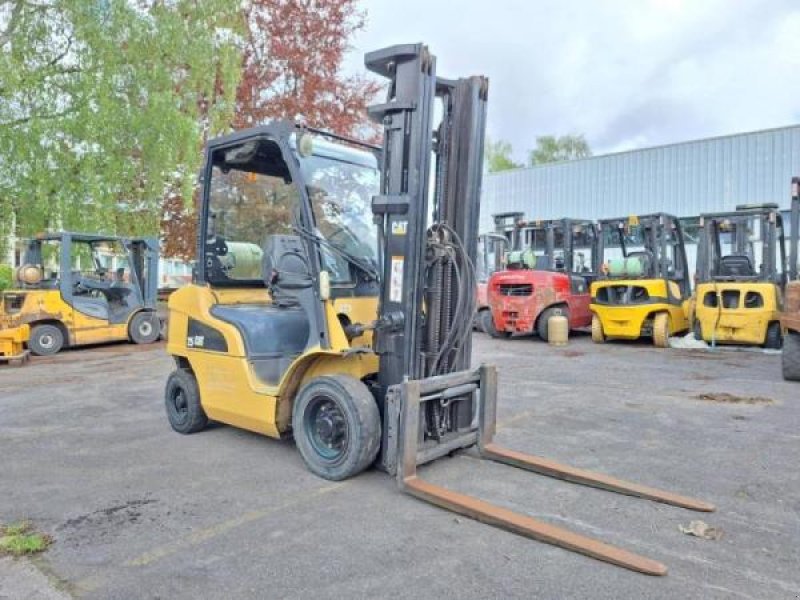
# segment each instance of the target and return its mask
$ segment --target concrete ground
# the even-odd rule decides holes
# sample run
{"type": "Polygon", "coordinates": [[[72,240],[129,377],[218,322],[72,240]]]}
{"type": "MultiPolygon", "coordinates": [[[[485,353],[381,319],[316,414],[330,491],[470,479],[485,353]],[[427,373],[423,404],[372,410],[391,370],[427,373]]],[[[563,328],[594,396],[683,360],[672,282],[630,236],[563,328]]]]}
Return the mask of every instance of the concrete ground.
{"type": "Polygon", "coordinates": [[[400,493],[388,476],[374,470],[344,483],[328,483],[308,473],[291,442],[272,440],[221,425],[189,437],[172,433],[164,414],[161,390],[172,364],[161,345],[143,348],[120,345],[70,352],[20,368],[0,366],[0,523],[28,518],[55,539],[49,552],[31,561],[0,561],[0,597],[17,598],[38,577],[39,597],[134,598],[650,598],[790,598],[800,598],[800,475],[796,466],[800,441],[800,386],[780,379],[780,356],[755,353],[657,350],[645,344],[593,345],[587,337],[574,338],[568,348],[554,349],[533,338],[496,341],[477,333],[474,359],[499,365],[499,443],[521,450],[708,500],[718,505],[718,513],[702,514],[554,480],[461,454],[421,469],[424,478],[667,563],[671,572],[664,578],[647,577],[462,518],[400,493]],[[692,537],[678,530],[698,518],[723,531],[720,540],[692,537]],[[754,404],[719,403],[696,398],[707,392],[762,398],[754,404]]]}

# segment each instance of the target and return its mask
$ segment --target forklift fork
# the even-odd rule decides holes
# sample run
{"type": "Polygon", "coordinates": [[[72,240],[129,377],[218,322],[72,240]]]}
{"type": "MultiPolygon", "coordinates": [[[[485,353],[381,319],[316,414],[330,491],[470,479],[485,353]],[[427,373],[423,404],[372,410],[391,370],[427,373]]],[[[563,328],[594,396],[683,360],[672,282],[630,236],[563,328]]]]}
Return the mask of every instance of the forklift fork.
{"type": "Polygon", "coordinates": [[[440,507],[523,536],[554,545],[638,572],[650,575],[665,575],[668,569],[661,563],[567,530],[422,480],[417,473],[417,466],[457,449],[477,444],[481,457],[567,481],[628,495],[640,497],[693,510],[709,512],[714,510],[714,506],[705,502],[633,483],[500,447],[494,443],[496,404],[496,369],[492,366],[483,365],[478,370],[403,382],[393,390],[400,401],[397,471],[396,476],[401,490],[440,507]],[[439,399],[451,389],[461,394],[470,394],[477,405],[477,422],[471,428],[445,444],[425,450],[419,450],[420,430],[420,407],[424,402],[439,399]]]}

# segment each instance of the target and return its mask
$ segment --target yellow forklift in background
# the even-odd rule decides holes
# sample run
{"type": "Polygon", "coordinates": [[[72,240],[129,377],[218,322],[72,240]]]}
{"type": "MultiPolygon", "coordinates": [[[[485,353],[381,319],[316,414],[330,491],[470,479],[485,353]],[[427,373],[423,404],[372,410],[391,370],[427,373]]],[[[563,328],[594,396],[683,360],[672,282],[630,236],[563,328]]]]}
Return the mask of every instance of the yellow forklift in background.
{"type": "Polygon", "coordinates": [[[758,345],[771,349],[780,349],[782,345],[780,315],[787,276],[787,257],[783,218],[777,203],[753,206],[738,206],[735,212],[701,214],[694,309],[694,333],[696,338],[714,344],[758,345]]]}
{"type": "Polygon", "coordinates": [[[20,267],[15,273],[16,283],[12,289],[4,291],[0,300],[0,357],[11,360],[25,358],[27,350],[38,356],[54,355],[65,347],[125,340],[140,344],[156,342],[160,334],[160,321],[156,313],[157,291],[158,245],[157,239],[133,239],[111,236],[64,232],[38,236],[29,242],[20,267]]]}
{"type": "Polygon", "coordinates": [[[611,338],[632,340],[651,336],[655,347],[666,347],[670,336],[689,330],[688,310],[691,288],[683,234],[679,219],[665,212],[624,218],[599,220],[599,254],[601,265],[599,278],[591,284],[592,340],[597,344],[611,338]]]}
{"type": "Polygon", "coordinates": [[[714,510],[710,504],[508,450],[494,443],[497,376],[493,366],[471,367],[472,318],[476,301],[475,264],[488,81],[481,76],[447,80],[436,76],[436,59],[422,44],[396,46],[366,54],[366,68],[390,80],[387,102],[369,108],[370,116],[384,127],[381,150],[347,138],[279,121],[208,141],[202,187],[196,280],[170,296],[168,346],[177,366],[165,384],[165,409],[172,428],[183,435],[201,431],[210,419],[277,438],[292,437],[309,471],[329,480],[344,480],[374,465],[395,476],[401,489],[432,504],[517,533],[647,574],[663,575],[667,569],[660,563],[422,480],[416,467],[475,445],[483,457],[573,482],[703,511],[714,510]],[[260,273],[237,271],[241,254],[255,254],[258,247],[262,256],[260,273]],[[442,116],[434,130],[434,113],[442,116]]]}

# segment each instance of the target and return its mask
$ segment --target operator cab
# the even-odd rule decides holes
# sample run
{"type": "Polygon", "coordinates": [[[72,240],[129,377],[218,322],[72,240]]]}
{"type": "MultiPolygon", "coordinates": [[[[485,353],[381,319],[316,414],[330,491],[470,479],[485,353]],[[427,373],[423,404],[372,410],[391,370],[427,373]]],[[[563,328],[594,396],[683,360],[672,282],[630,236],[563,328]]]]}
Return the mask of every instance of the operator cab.
{"type": "Polygon", "coordinates": [[[683,235],[679,220],[674,216],[662,213],[648,215],[632,216],[627,218],[605,219],[599,222],[601,270],[605,279],[660,279],[670,282],[669,288],[672,295],[677,299],[689,297],[690,285],[683,235]]]}
{"type": "Polygon", "coordinates": [[[513,251],[508,254],[507,261],[509,270],[527,269],[565,273],[572,278],[574,293],[586,293],[597,274],[598,246],[597,232],[594,223],[588,220],[563,218],[555,220],[546,220],[530,222],[517,221],[515,237],[518,241],[513,251]]]}
{"type": "Polygon", "coordinates": [[[331,285],[341,293],[348,288],[358,288],[360,283],[375,281],[378,242],[370,214],[371,198],[377,193],[379,178],[376,154],[332,142],[309,133],[279,131],[277,126],[266,126],[249,132],[244,138],[236,134],[215,140],[209,151],[204,199],[205,213],[203,236],[204,258],[199,278],[213,286],[266,287],[275,284],[274,274],[261,272],[269,258],[264,249],[275,245],[270,241],[273,236],[297,236],[314,246],[314,261],[309,259],[309,275],[315,275],[316,265],[329,273],[331,285]]]}
{"type": "Polygon", "coordinates": [[[148,295],[149,275],[147,271],[151,267],[143,256],[148,248],[152,249],[154,241],[67,232],[41,235],[29,241],[17,277],[22,289],[33,290],[59,289],[63,300],[76,310],[88,316],[107,320],[111,323],[124,323],[133,311],[143,306],[148,295]]]}
{"type": "Polygon", "coordinates": [[[314,346],[328,347],[330,338],[320,300],[343,297],[366,297],[378,295],[377,237],[371,211],[371,198],[378,193],[379,177],[376,154],[371,148],[351,142],[337,143],[328,136],[280,122],[213,140],[209,145],[204,180],[202,244],[203,258],[197,273],[198,282],[220,289],[266,289],[267,295],[234,302],[222,300],[211,309],[211,315],[236,327],[242,335],[245,349],[257,375],[267,385],[276,385],[296,357],[314,346]]]}
{"type": "Polygon", "coordinates": [[[739,206],[735,212],[704,214],[700,216],[701,237],[699,250],[697,278],[699,282],[722,281],[761,281],[784,285],[788,268],[784,224],[778,204],[766,204],[755,206],[739,206]]]}

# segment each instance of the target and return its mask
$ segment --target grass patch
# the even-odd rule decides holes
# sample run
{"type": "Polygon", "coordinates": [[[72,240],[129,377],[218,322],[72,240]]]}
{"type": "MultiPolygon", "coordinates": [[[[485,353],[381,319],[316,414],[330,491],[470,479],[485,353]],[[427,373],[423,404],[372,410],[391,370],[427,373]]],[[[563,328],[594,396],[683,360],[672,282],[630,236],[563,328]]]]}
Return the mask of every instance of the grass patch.
{"type": "Polygon", "coordinates": [[[28,520],[4,526],[0,525],[0,555],[20,556],[34,554],[42,552],[48,548],[52,541],[50,537],[34,530],[28,520]]]}

